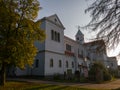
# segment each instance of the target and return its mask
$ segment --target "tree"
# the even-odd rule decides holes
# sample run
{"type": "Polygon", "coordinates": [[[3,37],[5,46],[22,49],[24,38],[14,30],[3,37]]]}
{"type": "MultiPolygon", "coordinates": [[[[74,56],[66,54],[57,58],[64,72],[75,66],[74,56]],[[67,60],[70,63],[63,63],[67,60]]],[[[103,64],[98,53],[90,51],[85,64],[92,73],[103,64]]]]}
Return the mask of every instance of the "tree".
{"type": "Polygon", "coordinates": [[[84,11],[86,12],[90,12],[91,14],[92,19],[91,20],[87,26],[85,26],[93,31],[97,31],[98,32],[97,37],[97,39],[104,39],[107,44],[108,47],[109,45],[109,48],[114,47],[115,47],[119,44],[120,36],[120,0],[95,0],[94,3],[91,4],[90,7],[89,7],[84,11]]]}
{"type": "Polygon", "coordinates": [[[38,12],[40,8],[40,4],[39,4],[38,0],[0,0],[0,63],[1,81],[1,85],[3,85],[5,84],[6,68],[8,65],[14,65],[19,67],[22,69],[24,69],[26,64],[31,66],[33,63],[34,58],[37,52],[37,50],[34,45],[34,41],[37,40],[43,41],[45,39],[45,35],[44,31],[40,29],[40,21],[34,21],[37,16],[38,12]]]}

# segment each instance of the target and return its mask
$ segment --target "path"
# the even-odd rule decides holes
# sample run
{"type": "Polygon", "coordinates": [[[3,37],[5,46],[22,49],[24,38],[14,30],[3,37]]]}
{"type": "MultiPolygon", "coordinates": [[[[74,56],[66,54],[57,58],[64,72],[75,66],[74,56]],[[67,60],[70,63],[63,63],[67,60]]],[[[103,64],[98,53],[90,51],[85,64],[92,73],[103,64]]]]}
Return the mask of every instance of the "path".
{"type": "Polygon", "coordinates": [[[120,88],[120,79],[118,79],[114,81],[107,83],[102,84],[98,84],[84,83],[63,83],[59,82],[47,81],[40,80],[30,79],[23,79],[19,78],[21,79],[17,78],[15,79],[7,79],[9,80],[22,81],[34,83],[42,83],[47,84],[60,85],[71,86],[75,87],[73,86],[77,86],[78,87],[79,86],[83,88],[87,88],[100,89],[115,89],[120,88]]]}

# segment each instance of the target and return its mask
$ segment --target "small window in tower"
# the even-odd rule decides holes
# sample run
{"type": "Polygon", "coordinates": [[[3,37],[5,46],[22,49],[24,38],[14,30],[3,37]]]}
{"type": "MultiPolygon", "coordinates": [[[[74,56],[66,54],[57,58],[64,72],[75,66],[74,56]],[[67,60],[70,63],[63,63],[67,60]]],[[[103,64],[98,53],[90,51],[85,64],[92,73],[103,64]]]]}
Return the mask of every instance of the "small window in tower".
{"type": "Polygon", "coordinates": [[[79,40],[79,37],[77,37],[77,40],[79,40]]]}
{"type": "Polygon", "coordinates": [[[58,40],[57,36],[58,38],[57,33],[55,30],[55,41],[58,41],[57,38],[58,40]]]}

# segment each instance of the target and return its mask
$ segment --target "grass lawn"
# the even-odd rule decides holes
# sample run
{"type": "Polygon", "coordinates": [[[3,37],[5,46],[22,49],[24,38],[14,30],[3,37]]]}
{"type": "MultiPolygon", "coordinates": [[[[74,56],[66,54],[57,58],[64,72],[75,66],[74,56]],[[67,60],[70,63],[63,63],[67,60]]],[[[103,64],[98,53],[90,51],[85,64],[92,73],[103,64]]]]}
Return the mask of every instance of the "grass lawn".
{"type": "Polygon", "coordinates": [[[0,85],[0,90],[94,90],[96,89],[91,89],[76,87],[74,87],[70,86],[72,87],[68,86],[58,85],[42,84],[35,83],[21,82],[15,82],[9,81],[9,83],[8,81],[4,87],[1,87],[0,85]]]}

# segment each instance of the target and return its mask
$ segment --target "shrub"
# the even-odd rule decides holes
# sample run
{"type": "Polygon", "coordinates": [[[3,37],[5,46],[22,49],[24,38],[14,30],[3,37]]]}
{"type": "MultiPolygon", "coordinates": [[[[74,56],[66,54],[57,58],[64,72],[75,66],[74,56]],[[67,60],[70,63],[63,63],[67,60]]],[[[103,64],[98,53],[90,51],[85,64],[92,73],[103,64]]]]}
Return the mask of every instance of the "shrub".
{"type": "Polygon", "coordinates": [[[88,78],[82,77],[80,77],[80,81],[81,83],[85,83],[88,82],[88,78]]]}
{"type": "Polygon", "coordinates": [[[110,75],[108,72],[104,72],[104,81],[107,81],[112,79],[111,73],[110,75]]]}
{"type": "Polygon", "coordinates": [[[107,69],[108,68],[104,68],[106,67],[100,62],[97,62],[93,63],[93,64],[90,69],[89,72],[89,79],[92,81],[96,81],[94,82],[100,83],[104,81],[111,80],[111,76],[107,69]]]}
{"type": "Polygon", "coordinates": [[[80,78],[80,71],[76,70],[78,71],[75,71],[75,77],[78,82],[80,78]]]}
{"type": "Polygon", "coordinates": [[[109,72],[113,77],[117,78],[118,76],[118,69],[113,69],[109,68],[109,72]]]}

